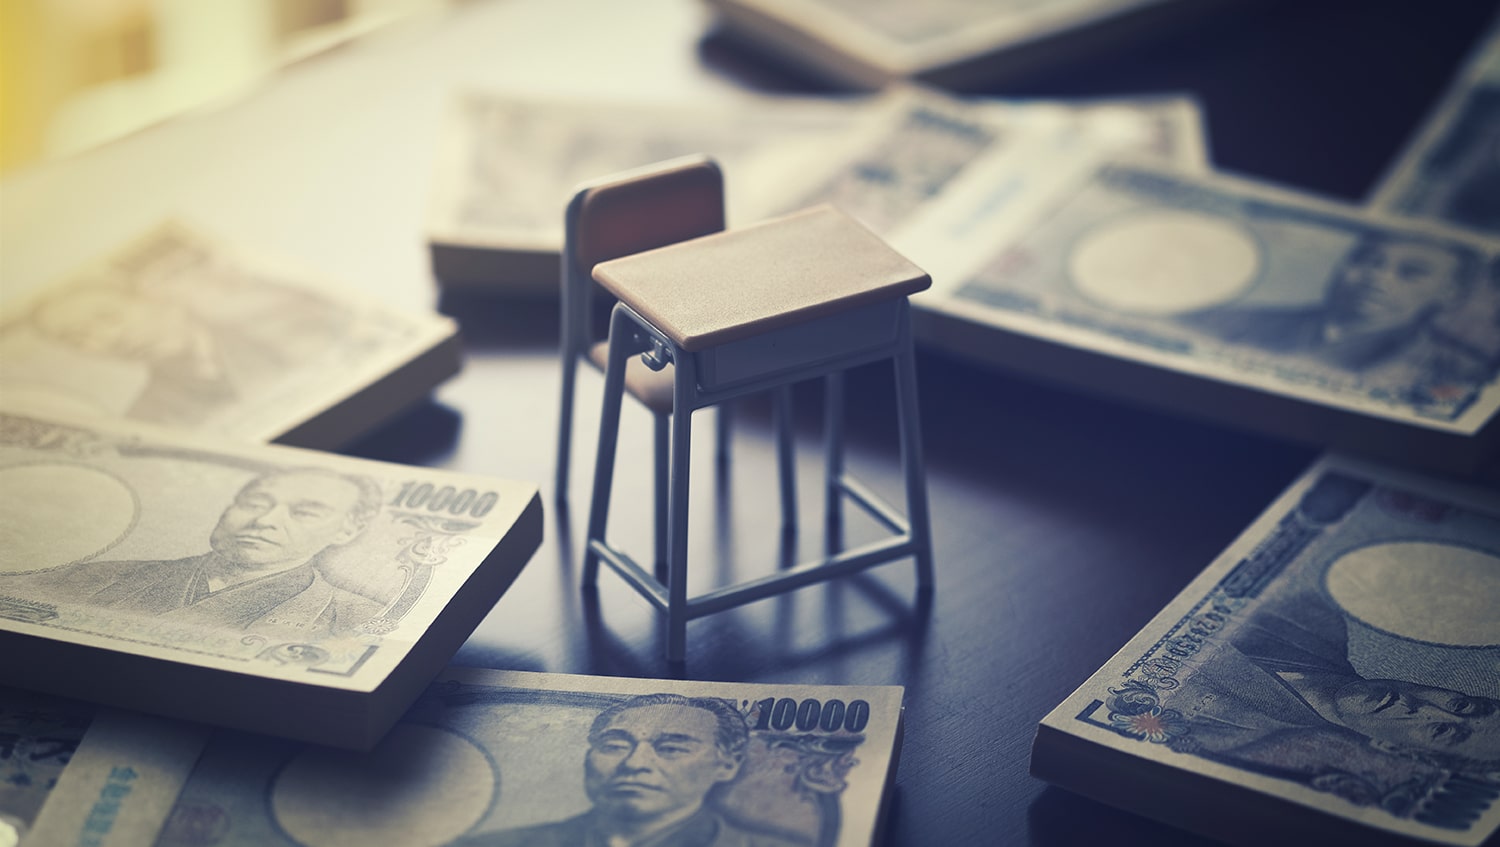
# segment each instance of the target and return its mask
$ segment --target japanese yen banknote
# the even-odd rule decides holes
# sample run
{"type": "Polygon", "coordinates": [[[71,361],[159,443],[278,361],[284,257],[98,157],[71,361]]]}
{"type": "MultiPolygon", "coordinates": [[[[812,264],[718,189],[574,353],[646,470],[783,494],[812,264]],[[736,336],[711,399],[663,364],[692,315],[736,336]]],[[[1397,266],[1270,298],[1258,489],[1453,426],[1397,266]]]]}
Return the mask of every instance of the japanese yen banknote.
{"type": "Polygon", "coordinates": [[[902,692],[899,687],[752,684],[583,677],[451,668],[443,672],[374,751],[360,755],[219,731],[207,739],[198,728],[121,714],[104,714],[91,729],[36,825],[35,844],[87,844],[97,847],[197,844],[309,847],[398,843],[409,847],[634,843],[740,845],[744,847],[865,847],[874,842],[898,753],[902,692]]]}
{"type": "Polygon", "coordinates": [[[196,438],[169,430],[0,414],[0,675],[10,684],[211,723],[352,746],[370,745],[448,658],[513,580],[541,540],[540,501],[532,484],[354,459],[284,447],[247,445],[196,438]]]}
{"type": "Polygon", "coordinates": [[[1335,457],[1315,465],[1115,657],[1044,720],[1033,752],[1032,771],[1065,787],[1237,843],[1267,843],[1284,834],[1323,843],[1373,843],[1380,832],[1450,844],[1479,845],[1500,825],[1500,497],[1335,457]]]}

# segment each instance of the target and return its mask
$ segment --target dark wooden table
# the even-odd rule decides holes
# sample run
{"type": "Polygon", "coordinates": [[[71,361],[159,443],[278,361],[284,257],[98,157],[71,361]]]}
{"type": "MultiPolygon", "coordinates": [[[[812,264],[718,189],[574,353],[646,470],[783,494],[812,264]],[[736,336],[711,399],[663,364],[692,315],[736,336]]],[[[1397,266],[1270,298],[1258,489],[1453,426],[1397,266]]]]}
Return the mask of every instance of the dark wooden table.
{"type": "MultiPolygon", "coordinates": [[[[357,455],[539,481],[548,509],[546,540],[524,573],[455,658],[458,664],[557,672],[775,682],[904,684],[908,721],[887,842],[893,845],[1200,843],[1187,834],[1048,787],[1026,773],[1035,724],[1155,614],[1315,457],[1318,450],[1077,395],[920,353],[919,376],[937,568],[935,595],[916,604],[910,566],[896,565],[690,623],[687,663],[668,665],[655,612],[608,573],[594,596],[582,595],[577,582],[601,379],[581,378],[571,502],[554,503],[551,483],[559,383],[556,303],[439,294],[426,267],[421,228],[436,124],[446,97],[457,85],[624,97],[635,93],[704,94],[740,86],[807,93],[818,87],[713,33],[703,9],[687,0],[615,4],[591,19],[570,3],[457,4],[443,16],[284,71],[267,88],[224,111],[190,115],[71,160],[32,168],[0,182],[6,289],[33,285],[172,212],[185,213],[246,244],[302,259],[336,279],[357,281],[398,303],[440,309],[461,321],[469,353],[466,369],[425,404],[350,448],[357,455]]],[[[1497,4],[1490,2],[1363,0],[1240,2],[1183,28],[1165,29],[1059,68],[978,89],[992,95],[1071,97],[1187,91],[1202,103],[1215,166],[1355,201],[1365,193],[1436,98],[1497,4]]],[[[798,388],[802,532],[788,543],[780,538],[768,407],[752,402],[739,406],[732,464],[721,474],[706,451],[694,466],[692,561],[698,587],[761,573],[821,546],[817,385],[798,388]]],[[[879,367],[856,371],[849,383],[850,468],[878,490],[899,491],[890,372],[879,367]]],[[[649,416],[627,407],[616,487],[612,525],[633,549],[649,550],[649,416]]]]}

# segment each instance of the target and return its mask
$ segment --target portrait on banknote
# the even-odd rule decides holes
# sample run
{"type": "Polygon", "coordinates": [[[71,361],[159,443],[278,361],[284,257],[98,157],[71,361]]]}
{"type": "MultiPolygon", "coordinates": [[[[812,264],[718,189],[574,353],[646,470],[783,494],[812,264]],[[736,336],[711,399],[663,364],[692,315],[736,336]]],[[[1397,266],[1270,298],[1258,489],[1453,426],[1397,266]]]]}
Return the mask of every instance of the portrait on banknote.
{"type": "Polygon", "coordinates": [[[378,478],[300,453],[274,460],[155,442],[25,417],[0,415],[0,497],[6,504],[3,526],[7,557],[0,571],[0,618],[69,632],[90,631],[225,655],[242,655],[276,643],[318,644],[333,638],[360,641],[395,629],[417,601],[434,590],[436,574],[497,504],[497,492],[378,478]]]}
{"type": "Polygon", "coordinates": [[[744,716],[726,701],[716,698],[691,698],[666,692],[634,697],[606,708],[595,718],[588,735],[588,751],[584,756],[584,787],[592,806],[588,811],[560,821],[508,830],[459,842],[474,847],[522,847],[528,845],[586,845],[623,837],[634,841],[649,838],[682,845],[742,845],[746,847],[791,847],[799,842],[766,830],[758,831],[726,817],[708,801],[711,793],[735,780],[743,763],[750,736],[744,716]]]}
{"type": "Polygon", "coordinates": [[[1349,373],[1366,374],[1402,362],[1429,383],[1468,384],[1485,381],[1494,371],[1493,357],[1442,330],[1436,323],[1440,315],[1457,313],[1470,299],[1484,271],[1482,255],[1468,246],[1423,236],[1360,232],[1345,253],[1336,260],[1318,300],[1295,305],[1208,307],[1175,316],[1177,321],[1230,344],[1241,345],[1284,356],[1306,358],[1349,373]]]}
{"type": "Polygon", "coordinates": [[[1268,532],[1181,615],[1152,622],[1148,649],[1124,653],[1076,694],[1061,721],[1139,743],[1135,752],[1193,770],[1195,760],[1268,780],[1285,794],[1343,814],[1363,809],[1376,815],[1372,823],[1406,821],[1413,831],[1468,832],[1500,811],[1500,619],[1500,512],[1460,504],[1337,470],[1318,476],[1268,532]]]}
{"type": "Polygon", "coordinates": [[[161,843],[280,844],[402,843],[479,847],[484,844],[556,847],[610,843],[710,847],[828,847],[870,843],[893,753],[890,745],[899,708],[888,689],[759,687],[691,683],[551,677],[567,687],[535,682],[542,676],[451,668],[419,699],[386,740],[369,754],[346,753],[225,733],[210,740],[164,818],[161,843]]]}
{"type": "Polygon", "coordinates": [[[309,639],[354,633],[381,613],[385,603],[331,583],[321,563],[332,551],[357,539],[380,513],[384,494],[369,477],[314,467],[286,467],[261,470],[238,490],[205,535],[206,552],[175,559],[101,560],[98,556],[56,568],[32,582],[45,593],[93,606],[220,628],[251,630],[283,629],[309,639]]]}
{"type": "Polygon", "coordinates": [[[1406,226],[1311,205],[1269,199],[1187,177],[1125,165],[1105,165],[1063,193],[954,293],[959,300],[1049,323],[1064,331],[1106,338],[1147,352],[1277,387],[1439,421],[1454,421],[1477,402],[1500,370],[1500,280],[1495,279],[1495,245],[1442,230],[1406,226]]]}

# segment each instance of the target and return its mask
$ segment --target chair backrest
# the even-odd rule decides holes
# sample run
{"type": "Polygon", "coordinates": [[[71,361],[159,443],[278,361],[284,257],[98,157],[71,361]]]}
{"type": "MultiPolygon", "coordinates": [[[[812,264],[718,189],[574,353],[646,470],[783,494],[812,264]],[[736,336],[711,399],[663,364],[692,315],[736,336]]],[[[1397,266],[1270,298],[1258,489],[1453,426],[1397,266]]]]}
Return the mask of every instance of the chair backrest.
{"type": "Polygon", "coordinates": [[[561,269],[562,355],[577,355],[605,333],[612,300],[592,279],[592,269],[597,263],[721,231],[725,228],[725,205],[722,173],[717,163],[705,156],[695,154],[616,174],[579,186],[567,208],[561,269]]]}

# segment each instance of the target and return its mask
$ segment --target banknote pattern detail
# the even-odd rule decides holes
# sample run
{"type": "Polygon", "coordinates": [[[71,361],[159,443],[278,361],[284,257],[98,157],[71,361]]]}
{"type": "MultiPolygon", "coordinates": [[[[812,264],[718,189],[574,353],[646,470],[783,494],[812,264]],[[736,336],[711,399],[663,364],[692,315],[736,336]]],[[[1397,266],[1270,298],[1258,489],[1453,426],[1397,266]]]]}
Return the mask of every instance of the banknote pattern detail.
{"type": "Polygon", "coordinates": [[[8,560],[0,575],[0,618],[17,624],[270,668],[353,677],[441,580],[451,590],[444,568],[470,568],[482,549],[464,553],[502,499],[498,491],[438,482],[439,476],[401,469],[382,479],[321,466],[169,444],[14,415],[0,415],[0,486],[13,492],[5,521],[8,560]]]}
{"type": "Polygon", "coordinates": [[[299,420],[286,417],[309,405],[309,397],[340,398],[351,389],[347,374],[369,371],[374,363],[405,361],[443,322],[414,319],[254,268],[184,225],[165,224],[107,258],[8,311],[0,326],[0,381],[8,404],[53,414],[98,414],[254,438],[271,438],[299,420]]]}
{"type": "Polygon", "coordinates": [[[1179,176],[1108,165],[1062,199],[956,292],[960,299],[1105,336],[1169,355],[1216,363],[1286,385],[1360,400],[1438,420],[1453,420],[1471,406],[1500,370],[1500,281],[1492,278],[1496,252],[1462,239],[1408,232],[1379,222],[1240,195],[1179,176]]]}
{"type": "Polygon", "coordinates": [[[1491,604],[1500,590],[1500,515],[1455,506],[1332,471],[1319,479],[1261,543],[1076,714],[1075,720],[1180,756],[1200,758],[1434,828],[1466,832],[1500,803],[1500,640],[1491,604]]]}
{"type": "Polygon", "coordinates": [[[89,704],[12,689],[0,689],[0,841],[8,828],[18,833],[24,833],[70,760],[90,722],[94,709],[89,704]]]}
{"type": "Polygon", "coordinates": [[[546,690],[451,678],[433,684],[381,746],[364,757],[222,732],[209,742],[165,819],[158,844],[319,845],[362,834],[381,841],[409,833],[423,844],[490,845],[593,843],[627,805],[636,819],[656,813],[661,791],[641,800],[634,785],[675,773],[681,809],[696,810],[657,835],[672,844],[729,843],[776,847],[830,847],[849,843],[845,820],[869,814],[868,804],[868,780],[857,790],[852,784],[862,772],[883,767],[881,746],[865,751],[871,740],[864,726],[887,734],[892,726],[889,700],[840,699],[841,689],[823,687],[818,698],[727,699],[689,691],[626,694],[604,686],[582,690],[546,690]],[[694,759],[735,763],[707,778],[681,763],[694,759]],[[366,775],[384,782],[380,809],[372,808],[366,775]]]}
{"type": "Polygon", "coordinates": [[[1500,24],[1496,24],[1482,40],[1476,54],[1410,149],[1405,152],[1377,193],[1375,205],[1401,214],[1444,221],[1500,236],[1500,24]]]}

